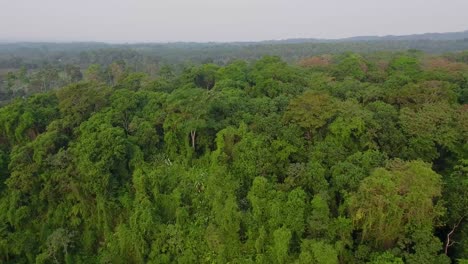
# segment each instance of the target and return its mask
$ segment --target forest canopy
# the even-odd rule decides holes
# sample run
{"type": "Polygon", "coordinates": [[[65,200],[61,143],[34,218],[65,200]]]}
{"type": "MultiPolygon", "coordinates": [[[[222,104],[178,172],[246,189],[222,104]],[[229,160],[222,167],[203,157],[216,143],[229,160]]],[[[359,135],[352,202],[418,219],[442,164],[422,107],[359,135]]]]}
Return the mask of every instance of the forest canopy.
{"type": "Polygon", "coordinates": [[[105,62],[94,61],[85,68],[79,63],[37,65],[29,68],[20,61],[3,79],[4,104],[0,109],[0,263],[359,263],[467,263],[468,254],[468,57],[466,52],[437,55],[411,50],[406,52],[337,53],[284,60],[276,56],[266,56],[256,59],[186,64],[181,66],[153,64],[131,52],[105,62]]]}

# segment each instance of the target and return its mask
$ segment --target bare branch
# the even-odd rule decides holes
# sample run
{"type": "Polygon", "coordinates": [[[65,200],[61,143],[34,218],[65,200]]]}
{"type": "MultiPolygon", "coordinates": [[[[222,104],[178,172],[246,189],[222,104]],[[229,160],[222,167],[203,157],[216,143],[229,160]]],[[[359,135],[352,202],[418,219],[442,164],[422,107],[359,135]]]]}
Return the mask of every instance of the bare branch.
{"type": "Polygon", "coordinates": [[[447,235],[445,250],[445,253],[447,256],[449,247],[450,247],[457,243],[456,241],[451,240],[451,237],[462,221],[465,217],[467,215],[463,215],[459,220],[453,227],[449,233],[447,235]]]}

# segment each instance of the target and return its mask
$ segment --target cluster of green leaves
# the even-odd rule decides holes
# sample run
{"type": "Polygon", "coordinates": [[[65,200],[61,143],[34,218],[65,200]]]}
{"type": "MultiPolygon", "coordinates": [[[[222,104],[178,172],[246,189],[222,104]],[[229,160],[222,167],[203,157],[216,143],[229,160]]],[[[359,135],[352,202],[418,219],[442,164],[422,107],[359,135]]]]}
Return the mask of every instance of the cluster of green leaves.
{"type": "Polygon", "coordinates": [[[0,109],[0,262],[5,263],[394,263],[448,263],[452,260],[468,259],[468,110],[467,106],[468,64],[455,58],[434,57],[415,52],[389,54],[374,54],[365,58],[353,53],[309,58],[296,65],[286,63],[277,57],[267,57],[251,63],[236,61],[222,67],[212,64],[187,67],[178,75],[168,67],[161,68],[156,78],[128,70],[121,62],[112,63],[104,72],[101,66],[93,65],[85,72],[85,81],[70,84],[62,88],[15,100],[0,109]]]}

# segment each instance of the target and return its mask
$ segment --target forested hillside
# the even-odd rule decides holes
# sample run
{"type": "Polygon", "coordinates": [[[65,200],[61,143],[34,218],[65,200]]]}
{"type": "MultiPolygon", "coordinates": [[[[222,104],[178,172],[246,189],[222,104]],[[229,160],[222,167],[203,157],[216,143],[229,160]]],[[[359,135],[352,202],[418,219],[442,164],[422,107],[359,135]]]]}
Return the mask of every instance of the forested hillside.
{"type": "Polygon", "coordinates": [[[70,61],[59,72],[46,65],[38,65],[33,74],[42,73],[31,87],[31,70],[19,66],[5,78],[9,102],[0,108],[0,263],[302,263],[443,264],[468,262],[468,53],[433,55],[412,51],[395,53],[345,53],[307,57],[289,62],[270,56],[255,60],[231,60],[222,65],[209,63],[185,65],[178,70],[161,64],[154,68],[154,74],[121,58],[104,63],[95,61],[85,71],[79,63],[70,61]]]}

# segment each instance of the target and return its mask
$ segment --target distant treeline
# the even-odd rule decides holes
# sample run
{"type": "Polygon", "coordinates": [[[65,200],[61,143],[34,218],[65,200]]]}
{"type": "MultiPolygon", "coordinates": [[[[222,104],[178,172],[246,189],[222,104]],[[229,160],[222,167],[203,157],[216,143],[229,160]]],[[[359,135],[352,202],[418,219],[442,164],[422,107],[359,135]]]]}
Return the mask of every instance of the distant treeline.
{"type": "Polygon", "coordinates": [[[380,51],[403,51],[412,49],[434,54],[468,50],[468,32],[466,39],[444,40],[428,39],[424,40],[412,39],[407,40],[389,39],[381,40],[372,38],[366,39],[350,39],[346,41],[316,42],[321,40],[294,40],[255,42],[223,43],[179,43],[157,44],[116,44],[94,43],[9,43],[0,44],[0,68],[17,68],[23,66],[32,68],[47,64],[79,64],[83,66],[96,63],[101,64],[107,64],[117,59],[131,60],[138,68],[148,60],[162,64],[198,63],[211,62],[223,65],[237,59],[253,60],[268,55],[279,56],[284,60],[290,62],[313,55],[341,53],[345,52],[368,53],[380,51]]]}
{"type": "Polygon", "coordinates": [[[179,74],[186,69],[200,64],[211,63],[222,66],[238,60],[252,61],[270,55],[278,56],[288,63],[295,63],[313,56],[329,54],[334,57],[345,52],[351,52],[358,53],[370,61],[383,60],[389,60],[398,52],[408,52],[422,58],[434,53],[444,53],[443,57],[452,62],[468,62],[468,51],[468,41],[462,39],[450,40],[371,40],[335,41],[328,43],[317,43],[313,40],[294,40],[273,42],[243,43],[180,43],[158,44],[131,44],[79,43],[9,43],[0,44],[0,104],[12,98],[57,88],[82,79],[91,70],[99,71],[101,75],[105,75],[108,83],[112,82],[112,71],[133,72],[141,72],[153,77],[163,74],[165,68],[169,68],[175,73],[179,74]]]}

